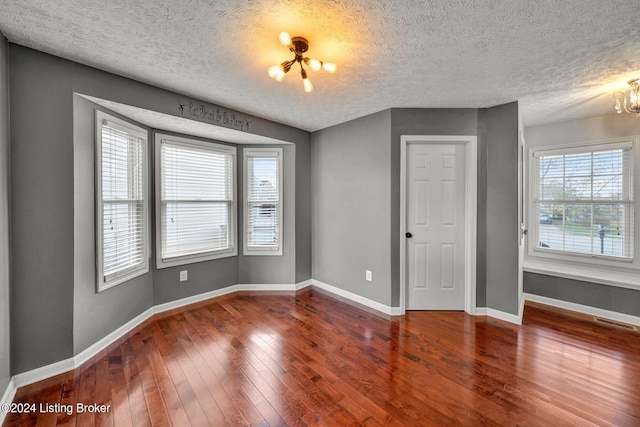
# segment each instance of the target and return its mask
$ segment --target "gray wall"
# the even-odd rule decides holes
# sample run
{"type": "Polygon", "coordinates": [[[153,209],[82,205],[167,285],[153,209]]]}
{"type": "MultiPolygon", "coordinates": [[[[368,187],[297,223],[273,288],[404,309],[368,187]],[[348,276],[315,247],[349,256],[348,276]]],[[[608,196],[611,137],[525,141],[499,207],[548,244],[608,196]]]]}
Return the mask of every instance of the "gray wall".
{"type": "Polygon", "coordinates": [[[391,171],[390,150],[391,112],[387,110],[313,133],[311,150],[312,172],[312,242],[313,278],[386,305],[391,305],[391,247],[389,243],[391,220],[391,171]],[[370,283],[365,280],[365,269],[371,270],[373,279],[370,283]]]}
{"type": "MultiPolygon", "coordinates": [[[[487,242],[487,220],[486,216],[487,208],[487,173],[488,157],[487,128],[488,126],[486,109],[478,109],[478,125],[477,134],[478,150],[477,154],[478,158],[477,197],[477,247],[482,248],[483,242],[487,242]]],[[[487,263],[486,258],[486,250],[477,250],[476,257],[476,303],[477,307],[487,307],[486,295],[487,291],[486,272],[487,263]]]]}
{"type": "MultiPolygon", "coordinates": [[[[390,244],[392,269],[392,306],[400,306],[400,185],[400,159],[401,135],[477,135],[478,123],[478,114],[476,109],[392,109],[391,138],[391,188],[390,201],[391,207],[390,244]]],[[[477,294],[484,294],[484,277],[477,277],[477,294]]],[[[483,220],[482,212],[478,211],[478,222],[483,220]]],[[[480,248],[480,241],[477,246],[480,248]]]]}
{"type": "MultiPolygon", "coordinates": [[[[487,117],[486,220],[486,297],[487,307],[518,316],[519,306],[518,285],[519,271],[518,162],[518,103],[516,102],[487,109],[487,117]]],[[[479,251],[483,247],[479,244],[479,251]]]]}
{"type": "Polygon", "coordinates": [[[9,44],[11,164],[12,273],[12,370],[14,374],[68,358],[73,355],[73,205],[73,147],[72,84],[69,63],[9,44]]]}
{"type": "MultiPolygon", "coordinates": [[[[589,282],[533,273],[524,271],[524,292],[622,313],[640,316],[640,291],[589,282]]],[[[560,144],[595,141],[614,138],[640,135],[640,120],[632,114],[611,114],[607,115],[525,128],[525,142],[528,148],[549,147],[560,144]]]]}
{"type": "Polygon", "coordinates": [[[295,282],[298,283],[308,280],[312,278],[312,207],[311,180],[312,176],[311,169],[311,140],[303,142],[303,141],[298,142],[295,147],[295,183],[296,187],[295,200],[291,201],[295,204],[295,219],[296,223],[295,244],[296,252],[295,256],[296,268],[295,282]]]}
{"type": "Polygon", "coordinates": [[[11,340],[10,317],[10,245],[9,210],[10,188],[9,184],[10,166],[9,158],[10,154],[9,145],[9,103],[8,80],[7,49],[7,41],[0,32],[0,396],[5,392],[11,376],[11,340]]]}
{"type": "MultiPolygon", "coordinates": [[[[238,283],[238,257],[188,265],[189,279],[184,285],[178,282],[180,266],[152,271],[153,301],[149,299],[149,277],[143,277],[98,294],[88,277],[91,253],[83,253],[90,245],[88,235],[94,209],[83,199],[93,181],[81,183],[79,176],[88,177],[87,165],[83,163],[92,155],[93,132],[87,142],[82,135],[89,135],[89,129],[74,120],[74,93],[79,93],[176,116],[179,112],[176,103],[183,96],[9,43],[11,159],[11,186],[12,244],[12,373],[16,374],[71,357],[151,305],[167,302],[238,283]],[[83,216],[74,221],[75,213],[83,216]]],[[[251,132],[288,142],[308,147],[311,138],[308,132],[237,112],[251,121],[251,132]]],[[[287,279],[295,280],[297,275],[309,278],[303,261],[299,270],[295,259],[310,259],[310,253],[302,253],[305,247],[284,249],[296,254],[287,259],[287,279]]],[[[304,184],[294,186],[295,196],[304,199],[311,189],[304,184]]],[[[300,231],[303,236],[311,233],[308,228],[300,231]]],[[[305,218],[299,224],[310,224],[310,218],[305,218]]],[[[257,278],[248,266],[248,276],[257,278]]],[[[300,167],[310,169],[307,162],[300,167]]],[[[81,107],[78,114],[86,116],[81,107]]],[[[207,103],[211,109],[219,107],[207,103]]]]}
{"type": "Polygon", "coordinates": [[[636,290],[605,285],[540,274],[524,272],[524,292],[555,299],[603,309],[635,316],[640,316],[640,291],[636,290]]]}

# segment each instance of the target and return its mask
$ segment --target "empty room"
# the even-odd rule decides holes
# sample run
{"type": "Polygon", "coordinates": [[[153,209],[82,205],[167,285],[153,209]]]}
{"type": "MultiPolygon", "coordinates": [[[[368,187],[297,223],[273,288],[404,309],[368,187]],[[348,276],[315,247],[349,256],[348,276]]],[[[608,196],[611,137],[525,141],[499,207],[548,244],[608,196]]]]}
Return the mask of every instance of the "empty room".
{"type": "Polygon", "coordinates": [[[0,0],[0,425],[5,426],[424,426],[639,426],[640,420],[640,9],[637,1],[417,0],[248,1],[0,0]]]}

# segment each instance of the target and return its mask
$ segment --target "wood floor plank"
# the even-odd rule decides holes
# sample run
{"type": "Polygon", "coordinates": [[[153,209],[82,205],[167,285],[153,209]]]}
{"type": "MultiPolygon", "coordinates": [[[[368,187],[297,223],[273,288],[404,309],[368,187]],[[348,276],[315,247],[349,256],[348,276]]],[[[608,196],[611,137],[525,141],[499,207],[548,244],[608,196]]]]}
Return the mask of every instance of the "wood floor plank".
{"type": "Polygon", "coordinates": [[[3,426],[164,426],[343,426],[476,425],[565,426],[640,426],[640,334],[595,323],[589,317],[537,304],[526,305],[522,326],[516,326],[493,318],[469,316],[461,312],[409,312],[403,317],[388,317],[313,288],[294,293],[236,293],[155,316],[75,370],[19,389],[13,402],[57,405],[61,408],[73,407],[74,412],[8,413],[3,426]],[[109,405],[109,412],[76,412],[76,403],[109,405]]]}
{"type": "Polygon", "coordinates": [[[108,360],[111,395],[111,411],[113,415],[114,425],[121,427],[133,427],[133,422],[131,416],[131,410],[129,404],[126,381],[124,373],[123,359],[120,346],[116,344],[109,347],[108,352],[108,360]]]}

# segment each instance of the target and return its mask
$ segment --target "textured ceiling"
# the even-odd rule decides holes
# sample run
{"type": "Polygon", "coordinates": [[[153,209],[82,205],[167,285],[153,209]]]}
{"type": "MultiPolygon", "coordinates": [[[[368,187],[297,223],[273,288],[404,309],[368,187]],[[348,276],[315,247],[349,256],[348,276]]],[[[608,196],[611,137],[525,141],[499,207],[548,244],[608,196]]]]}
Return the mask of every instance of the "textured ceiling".
{"type": "Polygon", "coordinates": [[[525,125],[607,114],[613,112],[613,92],[626,86],[625,80],[640,76],[640,5],[638,0],[605,1],[601,0],[347,0],[213,1],[207,0],[0,0],[0,28],[10,41],[223,106],[313,131],[392,107],[487,107],[518,100],[525,125]],[[277,40],[281,30],[308,38],[310,45],[308,56],[339,64],[337,74],[309,73],[315,89],[310,95],[303,92],[299,73],[293,69],[281,84],[268,77],[265,69],[292,56],[277,40]]]}

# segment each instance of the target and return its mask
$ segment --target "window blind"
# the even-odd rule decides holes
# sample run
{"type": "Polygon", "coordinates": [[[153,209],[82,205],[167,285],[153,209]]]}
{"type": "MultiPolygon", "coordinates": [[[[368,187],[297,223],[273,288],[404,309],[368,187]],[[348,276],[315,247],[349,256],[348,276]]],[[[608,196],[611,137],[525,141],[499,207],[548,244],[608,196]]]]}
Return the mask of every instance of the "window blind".
{"type": "Polygon", "coordinates": [[[102,256],[102,283],[107,284],[139,270],[147,270],[148,262],[146,243],[147,227],[146,172],[146,136],[136,131],[103,118],[101,119],[100,168],[101,172],[99,193],[101,202],[102,220],[101,250],[102,256]]]}
{"type": "Polygon", "coordinates": [[[281,226],[282,220],[281,197],[281,151],[267,151],[249,150],[245,152],[246,166],[246,213],[245,217],[246,237],[246,250],[256,250],[277,251],[281,250],[281,226]]]}
{"type": "Polygon", "coordinates": [[[234,154],[227,150],[217,149],[215,145],[194,144],[162,138],[160,148],[160,193],[161,256],[163,261],[184,257],[232,250],[234,245],[233,231],[234,201],[234,154]]]}
{"type": "Polygon", "coordinates": [[[534,155],[537,181],[535,200],[535,211],[538,215],[537,236],[539,249],[627,258],[633,258],[633,219],[634,215],[633,196],[632,152],[631,144],[619,144],[615,146],[582,147],[582,151],[577,149],[548,151],[534,155]]]}

